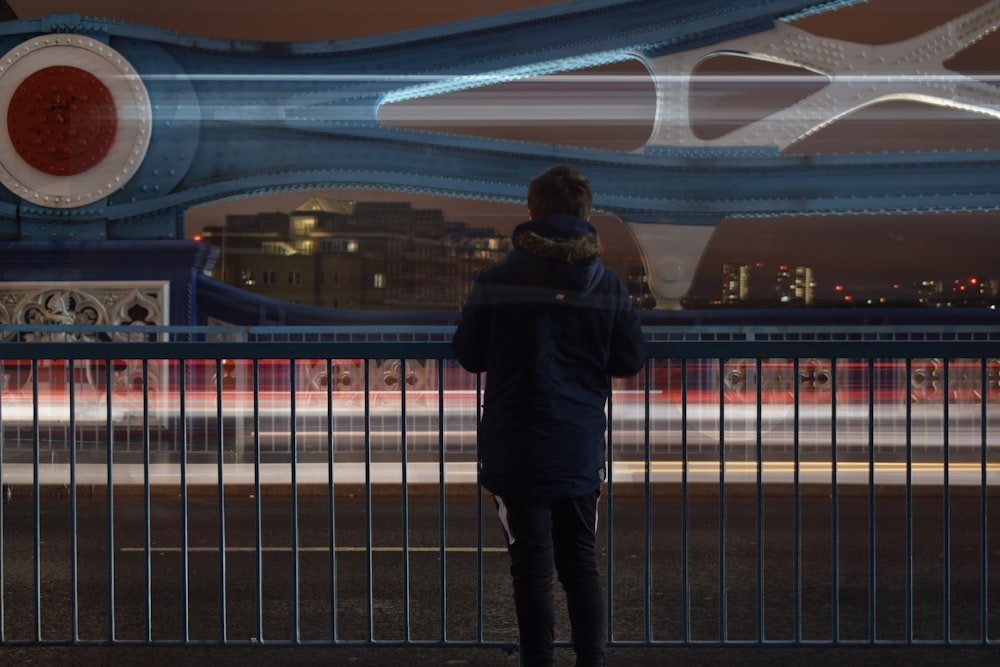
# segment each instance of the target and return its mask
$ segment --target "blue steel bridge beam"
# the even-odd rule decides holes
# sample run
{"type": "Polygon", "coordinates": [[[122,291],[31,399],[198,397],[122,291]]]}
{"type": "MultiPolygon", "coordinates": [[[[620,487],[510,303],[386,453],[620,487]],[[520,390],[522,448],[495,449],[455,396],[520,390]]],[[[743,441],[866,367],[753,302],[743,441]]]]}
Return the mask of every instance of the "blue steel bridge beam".
{"type": "MultiPolygon", "coordinates": [[[[93,198],[80,205],[53,205],[36,197],[5,196],[0,203],[0,238],[58,237],[59,224],[71,220],[77,229],[100,238],[180,237],[183,209],[219,199],[341,182],[326,172],[338,169],[338,160],[366,171],[380,171],[375,157],[372,166],[347,143],[358,140],[381,153],[400,151],[392,171],[400,171],[404,184],[432,160],[441,137],[429,134],[418,139],[429,157],[417,164],[406,161],[413,135],[389,129],[376,138],[356,131],[377,127],[377,106],[386,101],[620,60],[635,52],[651,55],[770,27],[775,17],[806,10],[816,3],[797,0],[760,0],[750,3],[710,0],[694,3],[678,0],[585,0],[434,27],[355,40],[293,43],[236,42],[183,35],[154,28],[68,14],[0,24],[0,48],[8,49],[7,65],[18,63],[22,70],[61,64],[67,47],[38,46],[33,40],[53,35],[79,36],[107,44],[125,59],[145,85],[153,114],[147,154],[124,185],[105,197],[93,198]],[[323,140],[321,168],[303,154],[303,144],[323,140]],[[16,221],[53,221],[37,230],[16,221]]],[[[8,66],[0,75],[0,87],[8,99],[19,82],[8,66]]],[[[525,152],[549,150],[558,159],[558,149],[525,147],[525,152]]]]}
{"type": "Polygon", "coordinates": [[[624,2],[591,0],[360,40],[277,44],[220,41],[70,15],[0,25],[0,45],[14,51],[28,40],[51,33],[80,34],[107,44],[131,63],[147,90],[153,121],[147,151],[131,177],[111,194],[79,206],[50,207],[0,191],[0,239],[150,239],[183,237],[183,211],[199,204],[275,192],[317,188],[362,187],[521,203],[528,179],[553,163],[572,163],[592,177],[596,208],[618,215],[635,230],[661,303],[668,306],[685,292],[694,269],[673,246],[703,248],[713,225],[728,216],[990,209],[997,207],[999,154],[988,152],[787,157],[771,149],[646,148],[636,152],[616,152],[467,137],[380,127],[376,116],[381,103],[600,64],[635,56],[648,58],[765,29],[786,14],[847,3],[721,0],[639,0],[624,2]]]}

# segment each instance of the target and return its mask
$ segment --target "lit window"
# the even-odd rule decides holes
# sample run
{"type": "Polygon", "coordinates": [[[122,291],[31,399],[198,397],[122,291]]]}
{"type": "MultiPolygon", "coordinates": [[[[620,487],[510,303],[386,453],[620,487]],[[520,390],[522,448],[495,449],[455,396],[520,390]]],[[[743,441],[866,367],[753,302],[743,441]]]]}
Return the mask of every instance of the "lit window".
{"type": "Polygon", "coordinates": [[[358,240],[338,238],[323,239],[321,247],[324,252],[331,252],[354,253],[359,252],[359,244],[358,240]]]}
{"type": "Polygon", "coordinates": [[[306,235],[316,227],[316,218],[311,216],[293,217],[293,233],[296,235],[306,235]]]}
{"type": "Polygon", "coordinates": [[[266,241],[261,244],[262,253],[267,255],[284,256],[288,256],[296,254],[296,250],[285,242],[281,241],[276,242],[272,241],[266,241]]]}
{"type": "Polygon", "coordinates": [[[385,274],[381,273],[375,273],[373,283],[374,288],[381,289],[385,287],[385,274]]]}
{"type": "Polygon", "coordinates": [[[240,280],[243,285],[248,286],[253,286],[256,282],[254,272],[251,270],[244,270],[240,272],[240,280]]]}

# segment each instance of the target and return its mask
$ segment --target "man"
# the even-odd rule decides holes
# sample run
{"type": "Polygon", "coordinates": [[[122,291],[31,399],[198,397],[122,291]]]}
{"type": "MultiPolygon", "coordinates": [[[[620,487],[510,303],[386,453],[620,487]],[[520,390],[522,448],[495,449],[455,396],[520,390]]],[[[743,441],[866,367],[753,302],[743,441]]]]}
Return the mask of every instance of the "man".
{"type": "Polygon", "coordinates": [[[493,493],[508,543],[523,666],[553,664],[554,614],[552,575],[553,563],[566,594],[577,665],[603,665],[605,660],[605,601],[594,558],[598,502],[605,475],[606,404],[613,376],[634,375],[646,361],[638,316],[620,279],[601,263],[598,233],[588,220],[593,192],[585,176],[567,167],[554,167],[532,181],[527,195],[531,220],[516,227],[512,236],[513,249],[504,261],[484,270],[475,283],[452,341],[456,358],[469,372],[487,372],[479,447],[480,473],[483,485],[493,493]]]}

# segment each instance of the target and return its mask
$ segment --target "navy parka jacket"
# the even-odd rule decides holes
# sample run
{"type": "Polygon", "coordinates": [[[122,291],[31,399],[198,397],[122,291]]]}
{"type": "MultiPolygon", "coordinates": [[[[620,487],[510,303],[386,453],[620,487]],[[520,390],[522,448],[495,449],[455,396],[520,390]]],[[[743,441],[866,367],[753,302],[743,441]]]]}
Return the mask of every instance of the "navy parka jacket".
{"type": "Polygon", "coordinates": [[[646,361],[639,318],[620,279],[600,262],[598,233],[588,221],[568,215],[548,215],[523,223],[513,231],[513,249],[504,261],[483,271],[474,285],[451,345],[458,361],[470,372],[487,372],[479,447],[481,481],[488,490],[502,497],[520,498],[578,496],[598,490],[605,477],[606,404],[613,376],[634,375],[646,361]]]}

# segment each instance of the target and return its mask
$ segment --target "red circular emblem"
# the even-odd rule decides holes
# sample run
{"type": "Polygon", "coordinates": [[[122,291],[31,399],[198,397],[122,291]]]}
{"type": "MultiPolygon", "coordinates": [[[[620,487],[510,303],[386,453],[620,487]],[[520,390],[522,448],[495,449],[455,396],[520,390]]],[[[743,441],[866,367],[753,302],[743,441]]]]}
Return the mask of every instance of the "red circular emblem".
{"type": "Polygon", "coordinates": [[[51,175],[66,176],[81,173],[100,163],[110,150],[115,140],[118,122],[116,106],[111,92],[101,81],[83,69],[69,66],[52,66],[37,71],[29,76],[18,86],[9,103],[7,121],[9,137],[17,153],[32,167],[51,175]]]}

